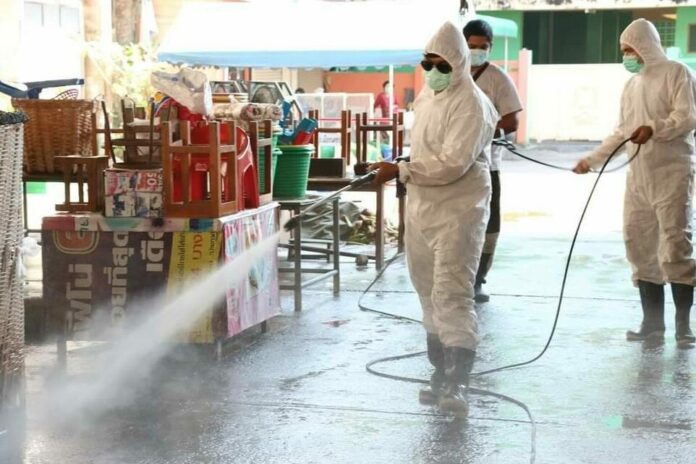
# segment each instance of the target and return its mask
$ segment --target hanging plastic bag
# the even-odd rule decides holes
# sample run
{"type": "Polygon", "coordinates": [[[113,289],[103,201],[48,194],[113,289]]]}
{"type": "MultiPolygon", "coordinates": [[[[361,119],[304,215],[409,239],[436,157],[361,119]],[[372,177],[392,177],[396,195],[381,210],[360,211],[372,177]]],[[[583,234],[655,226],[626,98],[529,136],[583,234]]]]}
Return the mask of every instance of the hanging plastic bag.
{"type": "Polygon", "coordinates": [[[212,91],[207,76],[202,72],[187,68],[183,68],[179,72],[175,74],[156,71],[151,74],[151,82],[155,89],[172,98],[192,112],[208,116],[212,115],[213,110],[212,91]]]}
{"type": "Polygon", "coordinates": [[[34,257],[38,255],[40,251],[40,247],[35,239],[29,237],[25,237],[18,248],[18,252],[19,258],[16,270],[18,279],[23,280],[27,275],[27,269],[24,263],[24,259],[28,257],[34,257]]]}

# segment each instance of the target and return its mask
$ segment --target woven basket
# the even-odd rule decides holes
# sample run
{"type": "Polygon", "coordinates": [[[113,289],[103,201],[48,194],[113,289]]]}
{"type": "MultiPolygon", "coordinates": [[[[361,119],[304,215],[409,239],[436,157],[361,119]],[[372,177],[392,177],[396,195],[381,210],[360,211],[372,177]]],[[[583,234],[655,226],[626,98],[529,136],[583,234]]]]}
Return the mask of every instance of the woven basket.
{"type": "Polygon", "coordinates": [[[21,186],[22,174],[21,156],[23,143],[23,122],[6,113],[0,112],[0,214],[3,219],[0,223],[0,414],[4,408],[15,406],[21,393],[24,361],[24,314],[22,282],[18,274],[20,259],[19,249],[23,235],[21,186]]]}
{"type": "Polygon", "coordinates": [[[90,100],[57,100],[13,99],[12,104],[16,109],[25,113],[29,119],[24,128],[24,170],[27,174],[38,173],[54,174],[60,172],[59,165],[54,162],[55,157],[75,155],[86,156],[94,155],[95,132],[94,119],[97,104],[90,100]]]}

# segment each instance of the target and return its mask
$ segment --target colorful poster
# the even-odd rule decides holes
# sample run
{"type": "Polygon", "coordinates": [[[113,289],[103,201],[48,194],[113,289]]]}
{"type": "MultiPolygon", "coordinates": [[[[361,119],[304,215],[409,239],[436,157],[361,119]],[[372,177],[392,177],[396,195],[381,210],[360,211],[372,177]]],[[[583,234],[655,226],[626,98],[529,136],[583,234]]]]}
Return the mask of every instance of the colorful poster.
{"type": "MultiPolygon", "coordinates": [[[[44,297],[54,308],[66,308],[70,339],[101,340],[116,336],[152,308],[161,308],[165,301],[174,297],[186,282],[193,280],[218,266],[222,257],[228,261],[276,232],[276,206],[269,205],[256,211],[214,220],[189,221],[187,229],[173,232],[138,230],[147,223],[138,221],[136,230],[84,230],[87,224],[102,223],[96,216],[79,216],[63,215],[44,219],[43,243],[44,297]],[[214,232],[211,227],[196,229],[203,224],[211,225],[218,221],[222,226],[214,232]]],[[[179,340],[194,343],[212,343],[215,339],[232,336],[279,313],[279,305],[276,252],[269,252],[269,256],[255,264],[244,281],[230,283],[219,305],[209,309],[193,328],[178,336],[179,340]]],[[[114,225],[115,218],[109,218],[109,224],[114,225]]],[[[120,229],[126,224],[118,223],[120,229]]]]}
{"type": "MultiPolygon", "coordinates": [[[[228,289],[227,297],[228,333],[235,334],[259,323],[279,313],[280,306],[279,302],[277,253],[273,250],[265,257],[254,263],[249,271],[247,278],[239,285],[228,289]]],[[[271,209],[225,225],[225,260],[229,261],[242,252],[269,238],[275,234],[277,227],[275,210],[271,209]]]]}
{"type": "MultiPolygon", "coordinates": [[[[185,232],[172,233],[172,249],[167,286],[167,300],[173,299],[182,288],[189,283],[194,283],[199,278],[216,269],[220,261],[221,251],[221,234],[216,232],[201,232],[197,233],[185,232]]],[[[184,333],[180,334],[177,339],[191,343],[212,343],[215,339],[213,327],[213,317],[216,307],[210,307],[195,325],[184,333]]]]}
{"type": "Polygon", "coordinates": [[[44,275],[43,282],[44,299],[54,307],[67,308],[67,323],[73,339],[84,339],[91,340],[108,338],[124,329],[146,306],[137,302],[150,299],[165,288],[171,248],[171,234],[152,232],[114,232],[42,231],[43,246],[42,250],[44,275]]]}

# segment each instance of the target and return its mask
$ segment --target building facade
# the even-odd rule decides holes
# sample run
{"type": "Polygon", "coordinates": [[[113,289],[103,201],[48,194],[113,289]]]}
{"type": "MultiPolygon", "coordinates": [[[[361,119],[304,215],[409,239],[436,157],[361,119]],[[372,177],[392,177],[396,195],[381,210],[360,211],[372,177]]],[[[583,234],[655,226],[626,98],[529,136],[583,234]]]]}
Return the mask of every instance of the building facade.
{"type": "Polygon", "coordinates": [[[476,2],[477,10],[483,14],[505,18],[516,22],[521,33],[516,47],[511,45],[511,50],[526,48],[534,51],[533,64],[585,64],[618,63],[621,59],[618,42],[621,31],[634,19],[644,18],[653,22],[660,33],[664,45],[670,57],[681,60],[696,70],[696,1],[676,0],[485,0],[476,2]]]}
{"type": "MultiPolygon", "coordinates": [[[[683,62],[696,70],[696,1],[672,0],[484,0],[476,2],[477,11],[482,14],[501,17],[516,22],[520,33],[517,40],[509,43],[510,59],[516,60],[520,49],[531,51],[531,61],[527,52],[519,55],[518,68],[529,67],[528,78],[520,90],[525,96],[526,131],[519,135],[521,141],[534,140],[601,140],[612,131],[618,116],[621,91],[630,74],[622,68],[619,38],[624,28],[634,19],[645,18],[653,22],[660,33],[664,47],[669,57],[683,62]]],[[[493,59],[502,60],[504,51],[499,44],[494,43],[493,59]]]]}

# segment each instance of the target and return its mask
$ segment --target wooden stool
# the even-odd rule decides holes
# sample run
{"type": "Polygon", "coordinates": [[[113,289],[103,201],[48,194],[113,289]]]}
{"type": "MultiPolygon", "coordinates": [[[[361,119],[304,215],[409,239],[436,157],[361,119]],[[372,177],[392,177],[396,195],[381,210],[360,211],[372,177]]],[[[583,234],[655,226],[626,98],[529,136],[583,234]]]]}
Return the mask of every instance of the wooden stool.
{"type": "MultiPolygon", "coordinates": [[[[103,101],[102,108],[104,120],[104,128],[96,131],[105,135],[105,152],[111,156],[113,167],[128,169],[153,169],[162,167],[161,156],[161,124],[155,124],[155,103],[150,103],[148,124],[138,125],[136,119],[145,120],[146,116],[145,108],[139,107],[128,107],[123,100],[121,103],[123,128],[113,130],[110,126],[108,111],[103,101]],[[117,160],[114,151],[114,146],[123,148],[122,162],[117,160]],[[120,134],[122,138],[113,138],[111,134],[120,134]],[[138,136],[144,134],[144,138],[138,136]]],[[[176,108],[172,108],[172,105],[166,105],[160,115],[160,121],[172,121],[172,117],[176,120],[176,108]]],[[[176,132],[176,124],[171,124],[171,132],[176,132]]]]}
{"type": "Polygon", "coordinates": [[[104,172],[107,168],[109,158],[103,155],[95,156],[76,156],[60,156],[55,158],[60,164],[63,175],[63,179],[65,190],[65,203],[55,205],[57,211],[74,213],[81,212],[103,212],[105,191],[104,180],[104,172]],[[74,202],[71,193],[71,183],[78,183],[78,199],[74,202]],[[87,199],[85,202],[84,189],[85,183],[87,187],[87,199]]]}
{"type": "Polygon", "coordinates": [[[404,130],[403,113],[399,112],[393,115],[390,123],[386,124],[382,123],[383,119],[368,119],[367,113],[358,114],[355,118],[356,144],[356,154],[358,163],[363,163],[367,162],[368,133],[392,132],[392,160],[403,155],[404,130]]]}
{"type": "Polygon", "coordinates": [[[313,138],[313,142],[315,146],[315,157],[320,157],[320,134],[340,134],[341,156],[344,160],[346,167],[350,165],[350,159],[353,130],[352,123],[352,110],[342,110],[340,119],[336,118],[320,118],[319,110],[309,110],[309,118],[317,120],[318,126],[313,138]],[[322,122],[340,122],[339,127],[322,127],[322,122]]]}
{"type": "Polygon", "coordinates": [[[236,129],[234,123],[230,122],[222,125],[226,133],[229,145],[222,145],[220,132],[221,124],[217,122],[211,122],[208,127],[208,144],[190,144],[190,122],[180,121],[181,140],[173,142],[169,122],[162,122],[161,128],[164,201],[165,216],[195,218],[216,218],[232,214],[242,208],[243,198],[238,198],[236,184],[237,180],[236,129]],[[206,166],[209,187],[202,198],[192,199],[190,174],[192,163],[197,162],[206,166]],[[181,194],[175,199],[175,190],[181,194]],[[175,180],[175,172],[181,175],[175,180]]]}

